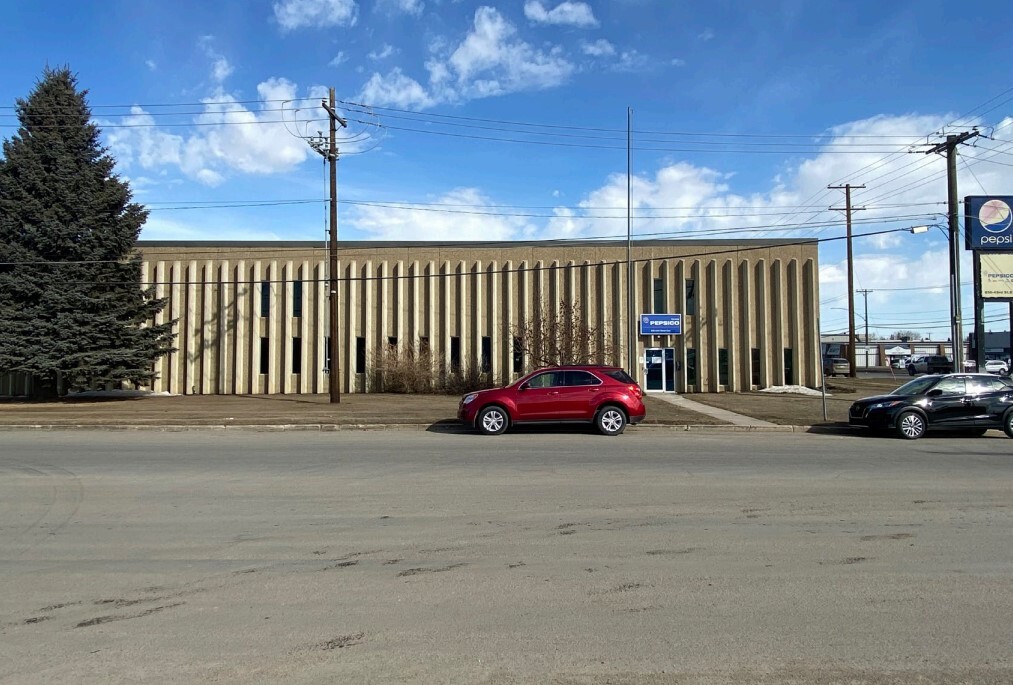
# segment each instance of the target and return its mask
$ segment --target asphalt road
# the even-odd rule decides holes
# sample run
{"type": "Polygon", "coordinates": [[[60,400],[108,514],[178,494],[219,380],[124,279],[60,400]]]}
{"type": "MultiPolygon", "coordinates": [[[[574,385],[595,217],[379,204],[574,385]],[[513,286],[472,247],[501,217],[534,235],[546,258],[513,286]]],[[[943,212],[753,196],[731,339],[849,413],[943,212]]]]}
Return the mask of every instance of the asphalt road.
{"type": "Polygon", "coordinates": [[[929,438],[919,441],[798,434],[699,434],[640,429],[612,439],[587,433],[534,431],[497,437],[427,433],[164,433],[44,432],[4,433],[0,445],[0,683],[491,683],[643,684],[698,683],[1013,683],[1013,442],[993,432],[983,439],[929,438]]]}

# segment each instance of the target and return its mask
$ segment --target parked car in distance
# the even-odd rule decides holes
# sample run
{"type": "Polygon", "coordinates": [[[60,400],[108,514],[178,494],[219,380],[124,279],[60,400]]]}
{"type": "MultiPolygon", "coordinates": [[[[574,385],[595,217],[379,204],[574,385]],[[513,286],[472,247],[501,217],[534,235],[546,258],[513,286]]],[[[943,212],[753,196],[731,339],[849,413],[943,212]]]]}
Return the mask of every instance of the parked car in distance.
{"type": "Polygon", "coordinates": [[[959,430],[981,436],[990,428],[1001,428],[1009,437],[1013,437],[1013,381],[988,374],[946,374],[942,375],[928,375],[913,379],[886,395],[865,398],[854,402],[849,411],[849,424],[879,430],[892,430],[901,438],[918,439],[931,429],[959,430]]]}
{"type": "Polygon", "coordinates": [[[896,357],[891,360],[890,367],[897,369],[906,369],[910,357],[896,357]]]}
{"type": "Polygon", "coordinates": [[[913,357],[907,368],[910,375],[914,375],[918,373],[935,374],[942,374],[954,372],[952,360],[945,356],[941,355],[921,355],[923,356],[913,357]]]}
{"type": "Polygon", "coordinates": [[[1007,374],[1009,370],[1006,362],[999,360],[986,360],[984,364],[984,372],[992,374],[1007,374]]]}
{"type": "Polygon", "coordinates": [[[478,391],[464,395],[459,403],[458,419],[486,435],[502,434],[510,426],[529,423],[593,423],[604,435],[617,435],[623,432],[627,425],[640,423],[646,416],[642,389],[624,370],[615,367],[587,365],[544,368],[533,372],[502,388],[478,391]]]}
{"type": "Polygon", "coordinates": [[[850,365],[847,359],[843,358],[836,357],[832,358],[824,358],[823,371],[825,376],[833,377],[837,375],[850,375],[850,365]]]}
{"type": "Polygon", "coordinates": [[[973,372],[977,370],[977,362],[974,360],[965,358],[963,361],[963,370],[969,372],[973,372]]]}

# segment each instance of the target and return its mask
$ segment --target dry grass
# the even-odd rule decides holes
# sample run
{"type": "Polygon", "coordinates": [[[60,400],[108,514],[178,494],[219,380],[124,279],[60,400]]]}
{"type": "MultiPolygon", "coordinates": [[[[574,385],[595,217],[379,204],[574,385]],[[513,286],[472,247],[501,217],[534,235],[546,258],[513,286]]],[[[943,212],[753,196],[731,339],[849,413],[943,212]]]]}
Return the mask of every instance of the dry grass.
{"type": "Polygon", "coordinates": [[[826,418],[824,418],[822,397],[818,396],[792,395],[757,392],[735,393],[707,393],[688,395],[688,399],[782,425],[814,425],[830,423],[848,423],[848,408],[856,399],[886,393],[910,380],[908,376],[899,376],[895,378],[887,377],[871,379],[827,379],[826,418]]]}
{"type": "MultiPolygon", "coordinates": [[[[72,399],[50,402],[0,401],[0,425],[172,425],[373,424],[430,424],[455,422],[459,397],[439,394],[359,394],[342,395],[340,404],[330,405],[327,395],[197,395],[170,397],[72,399]]],[[[649,424],[720,424],[725,422],[680,408],[656,398],[646,397],[649,424]]]]}

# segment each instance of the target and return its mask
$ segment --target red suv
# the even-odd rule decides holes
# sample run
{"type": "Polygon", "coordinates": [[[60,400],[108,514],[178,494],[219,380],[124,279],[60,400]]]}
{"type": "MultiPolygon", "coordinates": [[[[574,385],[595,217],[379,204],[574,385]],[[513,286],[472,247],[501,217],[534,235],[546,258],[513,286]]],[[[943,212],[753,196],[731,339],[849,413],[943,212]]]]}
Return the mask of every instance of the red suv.
{"type": "Polygon", "coordinates": [[[603,366],[566,366],[540,369],[523,377],[506,387],[469,393],[461,399],[458,416],[461,421],[487,435],[502,434],[510,425],[528,423],[594,423],[600,432],[607,435],[617,435],[623,432],[627,424],[638,424],[646,415],[640,387],[623,369],[603,366]]]}

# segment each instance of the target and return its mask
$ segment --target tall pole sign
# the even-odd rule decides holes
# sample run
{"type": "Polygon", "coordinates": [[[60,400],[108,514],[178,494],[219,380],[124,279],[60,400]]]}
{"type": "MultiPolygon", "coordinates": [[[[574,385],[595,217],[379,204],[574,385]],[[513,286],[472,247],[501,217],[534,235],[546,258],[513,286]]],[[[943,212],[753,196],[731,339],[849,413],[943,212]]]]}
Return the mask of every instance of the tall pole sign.
{"type": "Polygon", "coordinates": [[[1013,309],[1013,208],[1013,196],[966,196],[964,200],[965,214],[965,248],[973,251],[975,325],[974,330],[975,354],[980,371],[985,360],[984,305],[986,301],[1011,303],[1013,309]]]}

